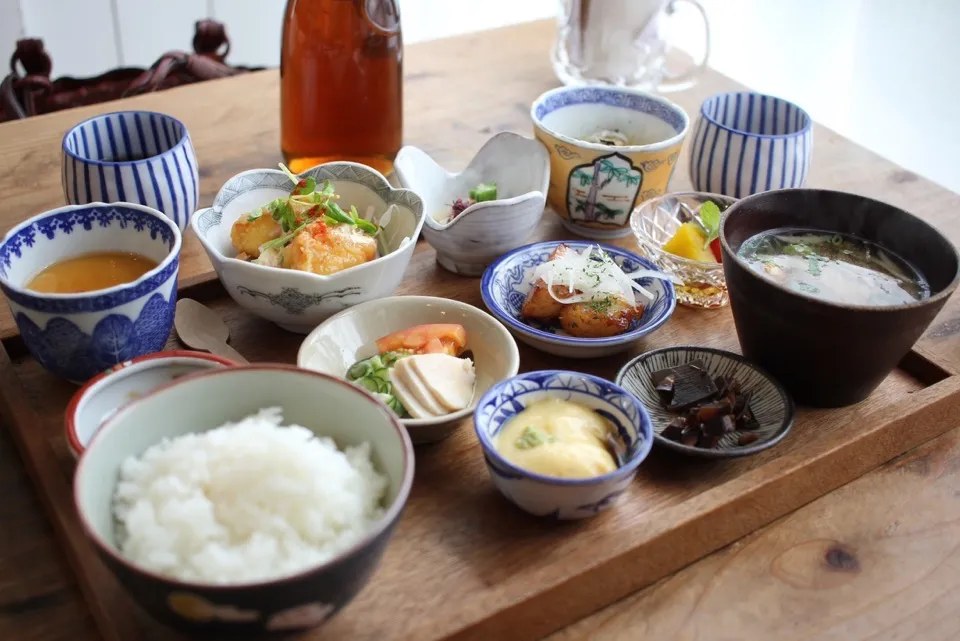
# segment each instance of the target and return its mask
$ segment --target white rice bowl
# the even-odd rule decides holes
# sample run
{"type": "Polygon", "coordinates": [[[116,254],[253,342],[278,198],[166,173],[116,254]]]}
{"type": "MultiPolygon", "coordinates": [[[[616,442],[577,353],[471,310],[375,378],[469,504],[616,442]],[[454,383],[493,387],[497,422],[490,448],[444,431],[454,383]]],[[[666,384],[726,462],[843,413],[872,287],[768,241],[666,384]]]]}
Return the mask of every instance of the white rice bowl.
{"type": "Polygon", "coordinates": [[[147,449],[140,457],[128,457],[121,466],[113,502],[118,548],[128,560],[144,569],[184,581],[212,584],[240,584],[276,579],[320,565],[356,544],[384,516],[383,501],[389,480],[374,469],[369,442],[340,451],[333,440],[296,425],[282,426],[282,410],[275,407],[211,430],[167,439],[147,449]]]}

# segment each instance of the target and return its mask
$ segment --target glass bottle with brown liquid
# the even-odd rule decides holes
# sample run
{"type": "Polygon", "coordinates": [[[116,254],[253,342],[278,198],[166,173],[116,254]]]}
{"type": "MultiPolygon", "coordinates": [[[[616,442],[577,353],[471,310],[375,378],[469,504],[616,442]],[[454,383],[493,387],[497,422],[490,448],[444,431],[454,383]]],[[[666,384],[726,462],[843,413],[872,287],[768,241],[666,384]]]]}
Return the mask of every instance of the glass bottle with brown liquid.
{"type": "Polygon", "coordinates": [[[281,145],[284,159],[293,172],[299,172],[324,162],[348,160],[369,165],[385,175],[392,170],[393,161],[402,144],[402,42],[399,11],[396,0],[287,0],[282,39],[281,66],[281,145]]]}

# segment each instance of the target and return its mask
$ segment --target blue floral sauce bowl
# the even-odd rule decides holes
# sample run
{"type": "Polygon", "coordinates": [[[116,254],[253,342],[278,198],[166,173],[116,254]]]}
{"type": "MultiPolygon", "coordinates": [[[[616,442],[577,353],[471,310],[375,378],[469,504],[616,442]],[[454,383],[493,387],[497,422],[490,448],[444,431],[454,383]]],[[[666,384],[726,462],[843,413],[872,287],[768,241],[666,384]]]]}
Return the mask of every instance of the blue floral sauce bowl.
{"type": "Polygon", "coordinates": [[[626,492],[652,447],[653,439],[652,423],[647,411],[637,398],[619,386],[606,380],[578,372],[547,370],[526,373],[504,380],[488,390],[478,403],[474,416],[475,429],[484,454],[485,462],[493,483],[504,496],[523,510],[535,516],[565,520],[581,519],[593,516],[610,507],[626,492]],[[509,421],[536,402],[555,398],[566,400],[598,413],[614,427],[612,443],[616,450],[619,465],[616,470],[600,476],[578,479],[545,476],[519,467],[506,460],[496,448],[497,439],[509,421]]]}
{"type": "Polygon", "coordinates": [[[174,316],[179,259],[182,239],[177,225],[160,211],[144,206],[126,203],[92,203],[55,209],[31,218],[10,230],[0,243],[0,284],[27,350],[49,371],[78,384],[113,366],[136,357],[163,349],[170,334],[174,316]],[[38,292],[27,288],[34,277],[51,265],[68,259],[99,252],[131,252],[155,262],[156,266],[131,282],[89,292],[64,294],[38,292]]]}

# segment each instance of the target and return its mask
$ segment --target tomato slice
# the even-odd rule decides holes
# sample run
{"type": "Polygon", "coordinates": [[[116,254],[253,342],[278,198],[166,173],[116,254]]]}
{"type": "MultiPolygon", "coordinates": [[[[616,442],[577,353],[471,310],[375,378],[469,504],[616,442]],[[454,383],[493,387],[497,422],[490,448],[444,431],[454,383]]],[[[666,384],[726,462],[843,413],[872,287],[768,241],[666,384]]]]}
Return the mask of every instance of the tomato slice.
{"type": "Polygon", "coordinates": [[[380,354],[396,351],[417,354],[436,353],[443,353],[459,357],[466,345],[466,332],[463,326],[458,324],[428,324],[413,327],[390,334],[375,341],[380,354]]]}
{"type": "Polygon", "coordinates": [[[722,255],[720,243],[719,238],[712,240],[709,246],[711,250],[718,263],[722,263],[722,255]]]}

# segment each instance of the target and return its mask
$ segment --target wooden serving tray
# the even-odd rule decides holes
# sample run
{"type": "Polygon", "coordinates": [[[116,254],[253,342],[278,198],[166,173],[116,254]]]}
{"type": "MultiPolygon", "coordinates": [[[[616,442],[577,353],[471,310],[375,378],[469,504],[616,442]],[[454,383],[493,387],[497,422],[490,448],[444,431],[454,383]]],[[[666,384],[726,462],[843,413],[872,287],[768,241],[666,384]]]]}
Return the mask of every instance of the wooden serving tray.
{"type": "MultiPolygon", "coordinates": [[[[415,483],[405,511],[381,565],[366,589],[339,616],[306,638],[312,641],[343,640],[395,641],[401,639],[423,641],[537,639],[675,571],[953,427],[960,404],[960,377],[931,359],[912,351],[869,399],[853,407],[836,410],[798,410],[794,429],[781,444],[760,454],[732,461],[690,460],[656,447],[618,506],[588,521],[560,524],[529,517],[499,495],[489,478],[469,419],[445,442],[417,448],[415,483]]],[[[71,481],[74,463],[63,437],[63,409],[76,388],[44,371],[15,336],[3,342],[0,352],[0,407],[16,439],[103,636],[111,641],[168,640],[175,636],[142,614],[100,563],[81,532],[72,502],[71,481]]],[[[250,360],[294,363],[302,339],[248,313],[230,300],[216,281],[187,284],[179,295],[199,299],[223,315],[231,330],[231,344],[250,360]]],[[[680,343],[739,350],[729,309],[706,311],[678,307],[671,321],[637,346],[635,353],[680,343]]],[[[454,297],[482,308],[478,280],[451,275],[434,265],[434,251],[421,242],[398,293],[454,297]]],[[[549,368],[573,369],[612,378],[632,353],[581,362],[545,355],[520,344],[521,371],[549,368]]],[[[558,238],[564,235],[550,214],[544,220],[543,238],[558,238]]],[[[169,347],[183,347],[172,337],[169,347]]],[[[630,248],[633,240],[616,242],[630,248]]]]}

